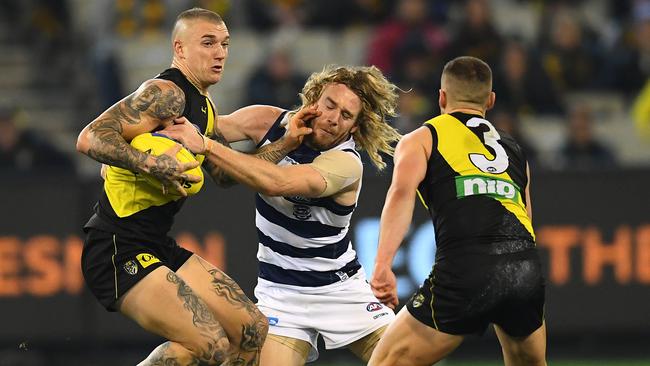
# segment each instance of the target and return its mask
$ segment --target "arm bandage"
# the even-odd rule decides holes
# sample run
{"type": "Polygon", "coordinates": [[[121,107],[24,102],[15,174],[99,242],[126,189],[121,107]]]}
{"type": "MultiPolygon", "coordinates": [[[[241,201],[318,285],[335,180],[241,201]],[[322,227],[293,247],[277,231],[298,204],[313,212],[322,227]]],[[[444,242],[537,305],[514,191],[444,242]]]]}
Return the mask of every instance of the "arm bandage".
{"type": "Polygon", "coordinates": [[[310,165],[321,174],[326,183],[326,190],[320,194],[319,197],[325,197],[333,195],[340,192],[360,179],[363,171],[361,160],[351,153],[338,150],[332,150],[324,153],[317,157],[310,165]]]}

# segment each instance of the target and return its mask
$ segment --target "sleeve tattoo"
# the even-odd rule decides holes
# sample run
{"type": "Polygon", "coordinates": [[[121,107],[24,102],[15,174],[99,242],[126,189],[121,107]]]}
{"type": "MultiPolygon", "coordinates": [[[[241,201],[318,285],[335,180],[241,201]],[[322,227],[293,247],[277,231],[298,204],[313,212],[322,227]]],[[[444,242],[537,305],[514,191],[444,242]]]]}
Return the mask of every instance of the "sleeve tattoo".
{"type": "MultiPolygon", "coordinates": [[[[283,142],[283,138],[269,144],[262,146],[251,154],[256,158],[276,164],[286,156],[291,150],[288,149],[283,142]]],[[[238,183],[232,178],[220,167],[206,159],[204,165],[207,170],[217,185],[226,188],[238,183]]],[[[213,138],[216,142],[230,148],[230,146],[222,134],[215,127],[215,134],[213,138]]]]}
{"type": "MultiPolygon", "coordinates": [[[[102,163],[127,169],[135,172],[143,170],[143,165],[149,154],[139,151],[130,146],[122,136],[124,126],[140,124],[142,116],[146,114],[161,121],[181,115],[185,104],[185,99],[182,90],[176,86],[165,90],[155,83],[149,83],[111,107],[90,124],[89,130],[92,136],[90,148],[87,153],[90,157],[102,163]]],[[[160,161],[154,169],[161,171],[169,168],[169,164],[174,163],[172,159],[160,159],[169,161],[160,161]]]]}

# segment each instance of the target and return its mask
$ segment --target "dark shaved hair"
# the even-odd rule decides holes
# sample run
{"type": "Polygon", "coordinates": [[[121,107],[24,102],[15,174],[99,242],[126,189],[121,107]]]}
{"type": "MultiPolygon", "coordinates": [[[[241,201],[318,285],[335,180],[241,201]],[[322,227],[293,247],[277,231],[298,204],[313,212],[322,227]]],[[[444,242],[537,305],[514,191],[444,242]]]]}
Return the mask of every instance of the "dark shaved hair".
{"type": "Polygon", "coordinates": [[[197,7],[192,8],[182,12],[177,16],[172,34],[172,41],[174,40],[178,31],[179,24],[185,21],[203,20],[217,24],[223,24],[224,22],[221,16],[215,12],[205,9],[197,7]]]}
{"type": "Polygon", "coordinates": [[[449,99],[456,103],[466,103],[482,105],[487,101],[492,90],[492,72],[488,64],[478,58],[469,56],[461,56],[450,61],[445,65],[442,75],[442,82],[449,99]]]}

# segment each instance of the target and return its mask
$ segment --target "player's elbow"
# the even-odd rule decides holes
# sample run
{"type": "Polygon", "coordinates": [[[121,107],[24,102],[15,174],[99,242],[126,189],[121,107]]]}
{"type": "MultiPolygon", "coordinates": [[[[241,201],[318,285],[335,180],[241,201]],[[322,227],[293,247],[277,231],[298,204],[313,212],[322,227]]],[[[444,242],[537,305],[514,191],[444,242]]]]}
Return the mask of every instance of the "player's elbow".
{"type": "Polygon", "coordinates": [[[410,188],[410,187],[391,185],[391,186],[388,191],[387,195],[395,199],[404,199],[415,194],[415,189],[410,188]]]}
{"type": "Polygon", "coordinates": [[[76,150],[81,153],[86,154],[90,148],[90,144],[88,136],[86,130],[83,130],[79,135],[76,142],[76,150]]]}

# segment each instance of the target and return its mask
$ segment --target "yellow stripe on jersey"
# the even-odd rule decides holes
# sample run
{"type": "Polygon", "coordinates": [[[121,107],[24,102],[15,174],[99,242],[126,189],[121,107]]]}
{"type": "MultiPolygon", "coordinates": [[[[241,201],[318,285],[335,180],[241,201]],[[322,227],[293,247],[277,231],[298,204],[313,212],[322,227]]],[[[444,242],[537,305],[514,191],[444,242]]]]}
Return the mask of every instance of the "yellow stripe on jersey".
{"type": "Polygon", "coordinates": [[[420,201],[427,210],[429,209],[429,208],[424,198],[418,188],[417,190],[416,188],[416,192],[418,197],[420,201]]]}
{"type": "Polygon", "coordinates": [[[460,175],[461,179],[457,179],[457,190],[460,189],[459,184],[472,190],[458,196],[466,196],[474,194],[485,194],[500,202],[506,209],[514,214],[521,223],[529,232],[534,239],[535,237],[531,222],[526,210],[521,193],[524,187],[517,187],[507,172],[496,174],[483,172],[470,161],[469,154],[481,154],[492,161],[495,157],[485,146],[481,141],[467,126],[451,115],[444,114],[425,122],[435,128],[438,138],[438,151],[452,169],[460,175]],[[518,193],[510,197],[508,183],[513,185],[518,193]],[[507,194],[497,194],[500,187],[507,194]]]}
{"type": "Polygon", "coordinates": [[[207,113],[207,122],[206,127],[205,136],[211,136],[213,132],[215,124],[215,119],[216,111],[213,110],[213,105],[210,99],[211,98],[206,97],[207,113]]]}
{"type": "Polygon", "coordinates": [[[118,283],[117,270],[115,262],[115,258],[117,255],[117,251],[116,236],[114,233],[113,235],[114,253],[111,258],[114,269],[114,280],[115,296],[115,300],[117,300],[119,296],[118,295],[118,283]]]}
{"type": "MultiPolygon", "coordinates": [[[[204,135],[209,137],[213,135],[213,133],[215,126],[215,120],[216,112],[213,108],[213,105],[209,97],[206,96],[207,113],[207,120],[206,129],[204,135]]],[[[196,154],[195,156],[198,161],[202,164],[204,162],[205,156],[200,154],[196,154]]]]}

